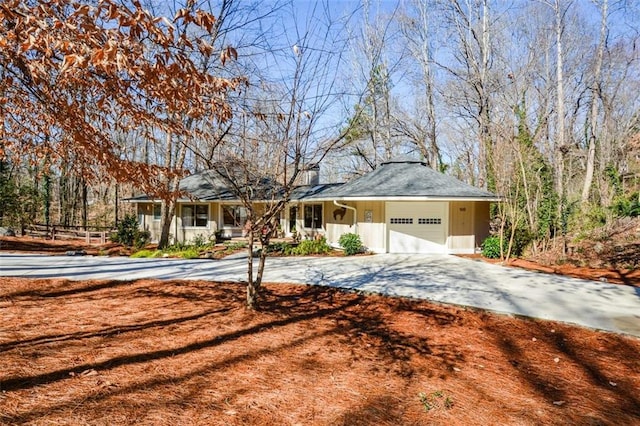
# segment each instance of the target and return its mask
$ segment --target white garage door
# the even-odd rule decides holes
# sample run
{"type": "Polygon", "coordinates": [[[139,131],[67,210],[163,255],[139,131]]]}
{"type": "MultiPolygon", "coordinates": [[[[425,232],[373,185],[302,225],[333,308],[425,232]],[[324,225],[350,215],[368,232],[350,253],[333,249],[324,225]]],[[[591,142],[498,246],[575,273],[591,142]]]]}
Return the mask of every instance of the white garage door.
{"type": "Polygon", "coordinates": [[[446,244],[448,224],[448,210],[446,202],[387,202],[386,207],[386,212],[389,248],[389,253],[446,253],[446,244]]]}

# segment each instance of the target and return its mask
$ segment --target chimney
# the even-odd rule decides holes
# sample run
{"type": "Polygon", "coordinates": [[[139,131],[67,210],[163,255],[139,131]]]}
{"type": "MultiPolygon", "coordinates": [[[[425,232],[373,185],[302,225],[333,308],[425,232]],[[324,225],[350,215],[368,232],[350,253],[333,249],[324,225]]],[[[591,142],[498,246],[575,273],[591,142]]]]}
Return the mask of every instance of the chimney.
{"type": "Polygon", "coordinates": [[[307,169],[304,175],[303,180],[303,184],[313,186],[318,185],[320,181],[320,166],[317,164],[311,164],[307,169]]]}

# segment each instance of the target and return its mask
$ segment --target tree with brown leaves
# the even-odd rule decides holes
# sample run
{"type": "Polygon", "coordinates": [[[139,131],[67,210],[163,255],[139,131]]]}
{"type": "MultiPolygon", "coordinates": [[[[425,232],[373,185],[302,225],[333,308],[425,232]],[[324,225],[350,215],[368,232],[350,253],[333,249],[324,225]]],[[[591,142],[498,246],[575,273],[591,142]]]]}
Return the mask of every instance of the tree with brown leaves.
{"type": "Polygon", "coordinates": [[[136,0],[129,2],[102,0],[91,4],[69,0],[39,1],[26,3],[18,0],[7,0],[0,5],[0,140],[0,158],[18,158],[28,152],[41,161],[51,162],[62,156],[73,158],[76,169],[88,180],[92,180],[97,169],[106,170],[117,182],[134,182],[141,190],[163,199],[171,199],[171,187],[162,183],[182,173],[170,163],[151,164],[131,159],[113,136],[134,130],[150,143],[162,146],[168,136],[183,141],[197,132],[188,123],[204,118],[223,121],[230,119],[231,111],[224,95],[238,86],[240,79],[219,78],[198,66],[194,57],[218,55],[225,61],[238,55],[232,48],[215,53],[210,41],[217,29],[215,16],[196,8],[191,0],[171,18],[153,15],[136,0]],[[193,39],[194,30],[201,36],[193,39]]]}

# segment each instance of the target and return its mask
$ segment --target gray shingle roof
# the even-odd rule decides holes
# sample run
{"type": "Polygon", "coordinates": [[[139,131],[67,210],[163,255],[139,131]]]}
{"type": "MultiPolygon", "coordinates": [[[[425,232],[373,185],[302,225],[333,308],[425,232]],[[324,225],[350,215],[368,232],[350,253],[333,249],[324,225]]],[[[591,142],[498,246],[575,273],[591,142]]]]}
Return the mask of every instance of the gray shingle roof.
{"type": "Polygon", "coordinates": [[[353,199],[399,199],[403,198],[432,199],[467,199],[497,201],[499,197],[489,192],[467,184],[453,177],[443,174],[432,169],[423,162],[411,159],[395,159],[381,164],[376,170],[339,186],[308,197],[307,199],[323,200],[328,199],[344,200],[353,199]]]}
{"type": "MultiPolygon", "coordinates": [[[[289,198],[294,201],[313,200],[317,201],[328,200],[370,199],[375,200],[414,199],[462,199],[500,201],[499,196],[467,184],[455,178],[433,170],[422,161],[404,158],[391,160],[382,164],[374,171],[346,183],[321,184],[313,186],[308,185],[296,187],[289,198]]],[[[233,192],[225,180],[212,170],[197,173],[183,178],[180,183],[180,190],[201,201],[238,201],[238,197],[233,192]]],[[[129,201],[139,201],[150,200],[145,195],[129,199],[129,201]]],[[[272,189],[265,190],[265,200],[274,194],[272,189]]],[[[271,186],[266,182],[261,182],[264,189],[271,186]]],[[[182,197],[181,201],[189,200],[189,197],[182,197]]]]}
{"type": "Polygon", "coordinates": [[[292,192],[290,196],[290,200],[296,201],[303,200],[312,197],[319,197],[324,194],[329,193],[334,189],[344,185],[343,183],[326,183],[328,184],[308,185],[304,185],[296,187],[292,192]]]}
{"type": "Polygon", "coordinates": [[[221,177],[211,170],[206,170],[186,177],[181,180],[179,185],[179,189],[189,194],[194,198],[203,201],[226,201],[237,200],[238,198],[229,188],[228,184],[221,177]]]}

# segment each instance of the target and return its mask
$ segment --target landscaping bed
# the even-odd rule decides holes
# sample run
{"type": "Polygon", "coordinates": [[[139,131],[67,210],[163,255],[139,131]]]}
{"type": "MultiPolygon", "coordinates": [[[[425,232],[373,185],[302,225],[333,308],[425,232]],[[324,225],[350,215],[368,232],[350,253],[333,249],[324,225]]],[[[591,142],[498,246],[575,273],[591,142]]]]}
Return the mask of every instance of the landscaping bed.
{"type": "Polygon", "coordinates": [[[546,321],[524,319],[420,301],[361,294],[322,287],[268,284],[259,312],[244,308],[245,286],[233,283],[196,281],[82,281],[0,278],[0,309],[3,325],[0,331],[0,424],[93,424],[260,425],[264,424],[365,425],[575,424],[630,425],[640,419],[640,363],[640,339],[546,321]]]}

